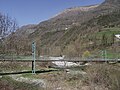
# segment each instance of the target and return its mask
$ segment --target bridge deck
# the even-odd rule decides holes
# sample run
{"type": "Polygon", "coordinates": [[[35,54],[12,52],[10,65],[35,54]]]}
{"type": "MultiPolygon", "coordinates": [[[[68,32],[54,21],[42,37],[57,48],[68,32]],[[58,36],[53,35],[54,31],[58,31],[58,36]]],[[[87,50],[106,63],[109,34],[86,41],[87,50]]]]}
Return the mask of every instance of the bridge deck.
{"type": "MultiPolygon", "coordinates": [[[[120,62],[120,59],[65,59],[57,60],[43,59],[36,59],[36,62],[48,62],[61,61],[74,62],[120,62]]],[[[8,61],[13,62],[11,61],[20,62],[32,62],[34,60],[30,59],[29,60],[27,59],[0,59],[0,61],[8,61]]]]}

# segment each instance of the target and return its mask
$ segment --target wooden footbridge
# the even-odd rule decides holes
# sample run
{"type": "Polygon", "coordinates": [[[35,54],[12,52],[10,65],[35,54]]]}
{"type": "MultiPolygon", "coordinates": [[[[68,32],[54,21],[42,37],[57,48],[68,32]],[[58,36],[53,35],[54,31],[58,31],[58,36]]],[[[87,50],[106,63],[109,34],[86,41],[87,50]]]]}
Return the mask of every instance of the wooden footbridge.
{"type": "Polygon", "coordinates": [[[36,58],[36,46],[35,48],[36,45],[33,41],[32,46],[32,57],[30,58],[20,58],[22,57],[16,58],[11,57],[13,58],[10,57],[9,59],[7,56],[3,57],[0,56],[0,62],[32,62],[32,73],[35,73],[35,70],[36,62],[65,62],[63,63],[70,62],[75,62],[73,63],[81,62],[85,63],[90,62],[100,62],[98,63],[103,62],[112,62],[119,63],[120,61],[120,59],[111,59],[103,58],[105,59],[101,58],[94,58],[88,59],[74,58],[76,57],[72,58],[68,58],[56,57],[51,57],[53,58],[47,57],[48,58],[44,57],[40,58],[36,58]]]}
{"type": "Polygon", "coordinates": [[[56,60],[54,59],[55,60],[51,59],[16,59],[18,58],[14,59],[9,59],[5,58],[7,59],[3,58],[3,60],[1,57],[0,62],[31,62],[32,63],[31,67],[32,65],[32,73],[36,74],[34,73],[36,73],[35,65],[36,67],[36,62],[63,62],[65,66],[66,61],[67,62],[73,62],[74,63],[81,62],[85,63],[90,62],[99,62],[97,63],[105,62],[109,62],[107,63],[111,62],[118,63],[120,62],[120,59],[83,59],[73,58],[69,58],[56,60]]]}
{"type": "MultiPolygon", "coordinates": [[[[63,62],[61,61],[74,62],[120,62],[120,59],[77,59],[71,58],[73,59],[69,58],[71,59],[67,58],[65,59],[56,60],[46,59],[37,59],[34,61],[39,62],[55,62],[60,61],[63,62]]],[[[12,62],[12,61],[19,62],[31,62],[34,60],[32,59],[9,59],[5,58],[7,59],[0,59],[0,61],[5,62],[3,61],[12,62]]]]}
{"type": "Polygon", "coordinates": [[[82,63],[93,62],[102,63],[100,62],[104,63],[102,62],[106,62],[110,63],[108,62],[119,63],[120,61],[120,59],[109,59],[104,56],[104,58],[95,58],[85,59],[78,57],[80,58],[76,57],[78,58],[73,57],[75,58],[64,58],[58,57],[60,58],[55,58],[53,57],[52,59],[49,57],[46,58],[46,57],[39,58],[41,57],[37,58],[36,55],[36,44],[33,40],[32,47],[32,56],[29,58],[18,56],[16,57],[12,55],[13,56],[0,55],[0,62],[31,62],[32,63],[31,67],[32,65],[32,73],[36,74],[34,73],[36,73],[35,65],[36,67],[36,62],[52,62],[52,63],[56,62],[60,62],[64,63],[65,66],[66,64],[67,63],[72,62],[73,63],[84,62],[82,63]]]}

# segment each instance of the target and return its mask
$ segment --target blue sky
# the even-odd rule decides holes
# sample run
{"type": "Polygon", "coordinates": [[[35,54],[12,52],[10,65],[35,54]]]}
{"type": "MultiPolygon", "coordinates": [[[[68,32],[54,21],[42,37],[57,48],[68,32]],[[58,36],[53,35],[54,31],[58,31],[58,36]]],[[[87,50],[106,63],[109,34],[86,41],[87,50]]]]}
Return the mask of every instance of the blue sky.
{"type": "Polygon", "coordinates": [[[48,19],[52,17],[58,13],[66,9],[67,8],[78,6],[83,6],[97,4],[101,3],[105,0],[0,0],[0,12],[5,13],[3,14],[8,14],[10,17],[15,18],[16,18],[17,21],[20,26],[30,24],[35,24],[40,23],[40,22],[48,19]]]}

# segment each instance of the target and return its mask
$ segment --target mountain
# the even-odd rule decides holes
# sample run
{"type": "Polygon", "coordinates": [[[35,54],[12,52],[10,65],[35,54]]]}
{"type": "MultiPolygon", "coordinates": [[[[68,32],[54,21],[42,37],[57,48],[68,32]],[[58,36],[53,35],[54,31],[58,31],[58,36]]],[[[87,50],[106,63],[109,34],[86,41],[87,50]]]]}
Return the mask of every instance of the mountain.
{"type": "Polygon", "coordinates": [[[105,0],[104,4],[112,4],[116,5],[120,4],[120,0],[105,0]]]}
{"type": "Polygon", "coordinates": [[[35,27],[37,25],[31,24],[23,26],[16,31],[16,34],[19,36],[25,36],[25,37],[32,33],[36,30],[35,27]]]}
{"type": "MultiPolygon", "coordinates": [[[[37,25],[28,25],[20,28],[15,34],[17,38],[22,37],[23,37],[29,41],[29,43],[32,43],[33,40],[36,41],[38,46],[36,47],[40,48],[45,49],[46,53],[48,52],[45,48],[47,47],[52,48],[51,52],[56,50],[56,52],[62,53],[66,52],[67,49],[71,49],[72,51],[69,51],[72,53],[79,52],[79,50],[83,51],[94,47],[94,49],[99,48],[100,48],[102,39],[102,35],[98,40],[97,33],[101,33],[105,31],[106,29],[104,28],[119,28],[120,26],[120,0],[105,0],[105,2],[104,2],[99,5],[93,5],[89,6],[77,7],[69,8],[59,13],[53,17],[48,20],[41,22],[37,25]],[[80,44],[83,47],[78,48],[80,44]],[[72,48],[73,47],[75,48],[73,52],[72,48]],[[93,35],[97,37],[95,37],[91,36],[93,35]],[[91,44],[92,42],[92,45],[88,45],[91,44]]],[[[107,42],[108,45],[106,47],[111,45],[114,43],[110,42],[107,42]]]]}

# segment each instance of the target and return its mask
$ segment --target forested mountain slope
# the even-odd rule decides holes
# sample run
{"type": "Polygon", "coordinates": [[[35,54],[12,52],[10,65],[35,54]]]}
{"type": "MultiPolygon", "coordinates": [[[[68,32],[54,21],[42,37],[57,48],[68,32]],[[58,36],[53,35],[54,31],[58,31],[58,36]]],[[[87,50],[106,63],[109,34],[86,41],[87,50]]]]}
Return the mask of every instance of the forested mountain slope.
{"type": "MultiPolygon", "coordinates": [[[[69,52],[75,53],[76,56],[81,50],[81,52],[85,50],[97,49],[97,48],[101,49],[101,45],[103,45],[103,47],[110,47],[115,43],[111,41],[116,37],[113,37],[112,40],[107,39],[107,45],[104,46],[102,42],[104,42],[102,40],[104,37],[104,33],[99,37],[96,36],[98,35],[96,34],[101,33],[107,30],[111,32],[109,28],[113,28],[112,31],[113,31],[110,35],[116,34],[120,33],[119,29],[120,25],[120,0],[104,0],[106,1],[99,5],[94,5],[81,7],[77,7],[66,9],[65,11],[61,12],[48,20],[41,22],[37,25],[33,25],[27,28],[23,27],[20,30],[13,34],[14,37],[19,39],[21,38],[24,37],[24,39],[22,39],[23,45],[23,46],[18,47],[16,44],[17,49],[21,48],[23,49],[26,47],[27,52],[30,52],[31,49],[30,48],[32,41],[36,41],[38,53],[40,53],[44,52],[47,54],[51,52],[52,54],[55,52],[59,52],[55,54],[57,54],[69,52]],[[19,35],[19,31],[20,33],[22,32],[23,33],[22,37],[19,35]],[[74,50],[68,51],[67,50],[72,48],[73,49],[74,47],[74,50]],[[116,28],[114,33],[114,31],[114,28],[116,28]],[[27,42],[28,48],[26,45],[27,42]]],[[[11,39],[15,42],[16,40],[11,39]]],[[[9,38],[8,41],[10,41],[9,38]]],[[[11,37],[12,39],[12,34],[11,37]]]]}

